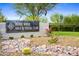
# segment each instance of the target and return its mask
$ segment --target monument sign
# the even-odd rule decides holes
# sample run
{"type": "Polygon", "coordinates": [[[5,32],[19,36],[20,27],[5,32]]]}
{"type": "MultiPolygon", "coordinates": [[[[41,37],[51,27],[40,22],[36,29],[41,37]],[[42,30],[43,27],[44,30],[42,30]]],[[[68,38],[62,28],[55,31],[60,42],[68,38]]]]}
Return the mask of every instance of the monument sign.
{"type": "Polygon", "coordinates": [[[6,24],[6,33],[12,33],[25,32],[32,32],[39,31],[39,21],[7,21],[6,24]]]}

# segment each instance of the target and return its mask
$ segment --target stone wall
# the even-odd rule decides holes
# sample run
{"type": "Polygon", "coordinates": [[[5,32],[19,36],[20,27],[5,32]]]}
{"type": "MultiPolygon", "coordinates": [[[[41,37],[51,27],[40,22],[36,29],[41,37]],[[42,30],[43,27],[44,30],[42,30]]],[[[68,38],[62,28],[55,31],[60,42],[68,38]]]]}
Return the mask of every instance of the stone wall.
{"type": "Polygon", "coordinates": [[[30,35],[34,35],[34,37],[41,36],[46,36],[46,32],[45,29],[48,28],[49,28],[49,23],[39,23],[39,31],[37,32],[23,32],[19,33],[21,32],[17,33],[6,33],[6,23],[0,23],[0,30],[3,36],[3,38],[13,37],[16,38],[22,37],[20,36],[23,35],[26,37],[30,37],[30,35]]]}

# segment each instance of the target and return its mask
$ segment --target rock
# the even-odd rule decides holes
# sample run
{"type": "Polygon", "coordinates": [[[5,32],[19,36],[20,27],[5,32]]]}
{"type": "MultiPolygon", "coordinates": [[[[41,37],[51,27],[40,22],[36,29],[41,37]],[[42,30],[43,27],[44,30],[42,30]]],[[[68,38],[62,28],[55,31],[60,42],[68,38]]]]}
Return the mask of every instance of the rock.
{"type": "Polygon", "coordinates": [[[41,48],[46,48],[46,45],[42,45],[41,48]]]}
{"type": "Polygon", "coordinates": [[[4,45],[3,47],[2,45],[2,50],[8,49],[10,47],[8,45],[4,45]]]}
{"type": "Polygon", "coordinates": [[[70,46],[67,46],[66,49],[68,51],[72,49],[74,49],[70,46]]]}
{"type": "Polygon", "coordinates": [[[21,52],[22,49],[25,48],[30,45],[30,40],[28,39],[19,39],[21,40],[17,39],[19,40],[8,40],[1,42],[2,46],[2,53],[3,51],[6,56],[6,54],[9,55],[6,53],[14,53],[15,51],[15,54],[17,50],[17,52],[21,52]]]}
{"type": "Polygon", "coordinates": [[[3,45],[10,44],[10,42],[8,41],[4,41],[0,43],[3,45]]]}
{"type": "Polygon", "coordinates": [[[10,44],[17,45],[19,43],[16,41],[14,41],[10,44]]]}
{"type": "MultiPolygon", "coordinates": [[[[79,56],[79,48],[75,47],[67,46],[67,47],[59,45],[52,45],[54,46],[50,45],[48,46],[46,45],[42,45],[38,46],[32,46],[31,48],[33,53],[42,53],[43,54],[44,53],[48,55],[61,56],[79,56]]],[[[23,39],[13,40],[8,40],[1,42],[2,46],[2,51],[3,53],[1,54],[6,55],[14,55],[11,53],[16,53],[17,52],[22,53],[21,49],[22,51],[22,49],[30,46],[30,41],[31,43],[30,39],[29,39],[21,38],[23,39]]],[[[21,53],[20,55],[22,55],[21,53]]]]}
{"type": "Polygon", "coordinates": [[[32,48],[34,52],[45,52],[46,50],[46,45],[41,45],[43,46],[34,47],[32,48]]]}
{"type": "Polygon", "coordinates": [[[9,49],[13,49],[15,46],[13,45],[9,45],[9,49]]]}
{"type": "Polygon", "coordinates": [[[79,57],[79,48],[75,49],[77,50],[77,54],[79,57]]]}
{"type": "Polygon", "coordinates": [[[74,50],[78,49],[76,48],[78,47],[73,47],[74,50]]]}
{"type": "Polygon", "coordinates": [[[31,48],[33,53],[34,52],[36,51],[36,47],[35,46],[31,48]]]}
{"type": "Polygon", "coordinates": [[[45,53],[48,55],[52,55],[52,53],[53,52],[49,51],[45,53]]]}

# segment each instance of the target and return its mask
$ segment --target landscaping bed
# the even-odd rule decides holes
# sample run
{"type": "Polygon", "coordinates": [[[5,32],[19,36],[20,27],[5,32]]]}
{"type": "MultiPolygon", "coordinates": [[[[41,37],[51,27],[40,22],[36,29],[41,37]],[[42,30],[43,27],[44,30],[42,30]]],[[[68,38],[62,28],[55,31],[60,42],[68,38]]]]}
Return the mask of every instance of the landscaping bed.
{"type": "Polygon", "coordinates": [[[29,47],[31,49],[31,53],[30,56],[47,56],[45,55],[50,56],[61,56],[59,55],[68,56],[78,56],[79,54],[79,37],[74,37],[70,36],[72,37],[68,36],[59,36],[58,38],[58,42],[56,43],[51,44],[47,41],[52,38],[50,37],[40,37],[28,38],[24,38],[9,40],[5,40],[1,42],[1,48],[2,46],[1,51],[1,55],[6,56],[24,56],[23,52],[22,54],[22,49],[25,48],[29,47]]]}

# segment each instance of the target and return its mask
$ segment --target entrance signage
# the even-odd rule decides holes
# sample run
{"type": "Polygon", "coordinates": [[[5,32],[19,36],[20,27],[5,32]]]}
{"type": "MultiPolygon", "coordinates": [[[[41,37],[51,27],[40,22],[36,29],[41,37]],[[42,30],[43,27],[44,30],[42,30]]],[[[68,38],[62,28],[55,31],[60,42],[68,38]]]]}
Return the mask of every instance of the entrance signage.
{"type": "Polygon", "coordinates": [[[9,33],[24,32],[32,32],[39,31],[39,21],[14,21],[10,20],[12,21],[6,21],[6,32],[9,33]]]}

